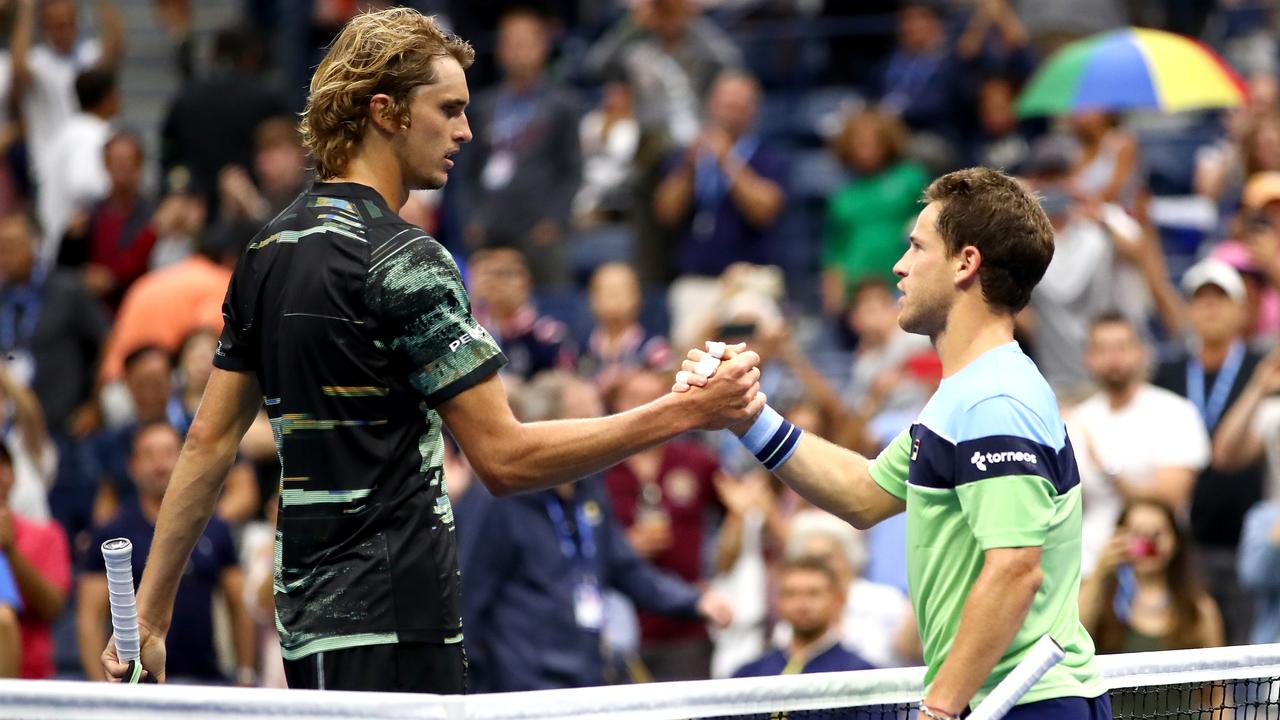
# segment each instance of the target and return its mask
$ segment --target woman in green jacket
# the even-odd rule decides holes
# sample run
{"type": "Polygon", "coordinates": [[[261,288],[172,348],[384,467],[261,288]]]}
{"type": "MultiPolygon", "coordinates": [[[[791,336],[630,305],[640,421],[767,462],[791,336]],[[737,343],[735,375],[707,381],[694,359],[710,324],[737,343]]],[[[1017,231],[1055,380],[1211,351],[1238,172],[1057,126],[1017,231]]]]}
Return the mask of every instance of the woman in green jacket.
{"type": "Polygon", "coordinates": [[[906,129],[896,117],[873,108],[850,115],[833,142],[832,152],[856,175],[828,199],[825,222],[822,253],[824,310],[832,316],[843,313],[848,289],[866,276],[877,276],[896,284],[892,268],[903,252],[911,223],[920,209],[919,200],[930,179],[923,165],[904,157],[908,138],[906,129]]]}

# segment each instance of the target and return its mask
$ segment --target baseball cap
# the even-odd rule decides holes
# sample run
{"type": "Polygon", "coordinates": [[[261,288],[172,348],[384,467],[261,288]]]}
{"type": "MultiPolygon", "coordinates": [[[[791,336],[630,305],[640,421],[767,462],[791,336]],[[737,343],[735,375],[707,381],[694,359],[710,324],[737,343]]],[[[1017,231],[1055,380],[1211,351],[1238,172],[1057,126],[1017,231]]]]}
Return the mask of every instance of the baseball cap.
{"type": "Polygon", "coordinates": [[[1246,295],[1245,285],[1239,273],[1232,267],[1222,260],[1211,257],[1200,261],[1186,271],[1182,279],[1182,288],[1188,296],[1194,295],[1199,289],[1207,285],[1214,285],[1220,288],[1235,302],[1244,302],[1246,295]]]}
{"type": "Polygon", "coordinates": [[[1243,193],[1243,206],[1253,210],[1259,209],[1271,202],[1280,200],[1280,172],[1276,171],[1257,172],[1249,178],[1245,185],[1243,193]]]}

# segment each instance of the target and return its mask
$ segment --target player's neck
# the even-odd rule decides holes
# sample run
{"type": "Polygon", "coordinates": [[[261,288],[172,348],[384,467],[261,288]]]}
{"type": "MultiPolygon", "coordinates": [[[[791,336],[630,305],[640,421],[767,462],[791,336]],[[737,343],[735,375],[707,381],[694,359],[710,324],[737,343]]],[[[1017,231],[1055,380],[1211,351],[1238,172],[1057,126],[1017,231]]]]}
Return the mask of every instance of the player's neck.
{"type": "Polygon", "coordinates": [[[985,310],[967,312],[957,307],[950,313],[945,330],[933,340],[941,362],[944,378],[952,376],[988,351],[1014,341],[1012,316],[996,315],[985,310]]]}
{"type": "Polygon", "coordinates": [[[402,174],[388,146],[369,147],[365,145],[351,158],[344,172],[328,181],[358,183],[374,189],[394,212],[398,212],[407,199],[408,192],[404,185],[402,174]]]}

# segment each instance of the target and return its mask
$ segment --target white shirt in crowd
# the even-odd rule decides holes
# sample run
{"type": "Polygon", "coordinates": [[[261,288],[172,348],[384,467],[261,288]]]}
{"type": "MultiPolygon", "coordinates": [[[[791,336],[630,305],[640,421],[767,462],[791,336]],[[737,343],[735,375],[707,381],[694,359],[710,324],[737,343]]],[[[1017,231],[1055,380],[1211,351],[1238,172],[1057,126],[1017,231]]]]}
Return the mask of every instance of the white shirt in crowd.
{"type": "Polygon", "coordinates": [[[75,211],[79,209],[88,210],[110,191],[110,181],[105,167],[104,149],[111,132],[109,123],[94,114],[76,112],[61,128],[49,149],[42,181],[38,190],[37,207],[44,234],[43,256],[50,261],[55,260],[61,240],[75,211]]]}
{"type": "Polygon", "coordinates": [[[1151,483],[1158,468],[1186,468],[1196,472],[1207,466],[1210,459],[1210,442],[1199,413],[1191,402],[1167,390],[1145,383],[1129,404],[1119,409],[1112,409],[1105,393],[1097,393],[1083,402],[1072,411],[1067,422],[1069,434],[1079,468],[1083,495],[1082,571],[1086,576],[1092,571],[1103,548],[1113,533],[1125,501],[1098,464],[1136,484],[1151,483]]]}
{"type": "Polygon", "coordinates": [[[31,84],[21,104],[28,146],[37,180],[43,179],[44,164],[62,126],[79,110],[74,88],[75,79],[78,73],[97,64],[101,58],[101,46],[97,40],[87,40],[78,44],[73,52],[66,54],[59,53],[46,44],[37,44],[28,53],[28,64],[31,76],[31,84]]]}
{"type": "Polygon", "coordinates": [[[14,484],[9,496],[9,505],[14,512],[24,517],[35,520],[46,520],[50,518],[47,496],[54,483],[58,465],[57,452],[52,442],[45,443],[38,456],[32,456],[27,447],[21,429],[14,426],[0,442],[3,442],[12,460],[14,479],[14,484]]]}
{"type": "Polygon", "coordinates": [[[615,121],[609,128],[608,133],[603,133],[605,118],[603,111],[595,110],[584,116],[580,124],[579,135],[583,157],[583,184],[573,201],[574,216],[581,216],[601,208],[608,200],[610,194],[618,192],[630,178],[633,170],[632,166],[640,141],[640,124],[633,118],[626,118],[615,121]]]}

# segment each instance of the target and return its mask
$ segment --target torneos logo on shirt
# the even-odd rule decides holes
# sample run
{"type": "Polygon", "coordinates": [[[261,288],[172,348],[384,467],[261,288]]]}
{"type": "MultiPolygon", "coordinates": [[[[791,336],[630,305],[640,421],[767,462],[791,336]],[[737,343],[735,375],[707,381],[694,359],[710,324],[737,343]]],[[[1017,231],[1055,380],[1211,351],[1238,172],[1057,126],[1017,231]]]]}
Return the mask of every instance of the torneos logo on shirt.
{"type": "Polygon", "coordinates": [[[983,453],[976,450],[971,458],[971,463],[981,471],[986,471],[989,464],[996,464],[1014,462],[1023,462],[1033,465],[1037,464],[1037,457],[1033,454],[1020,451],[1011,451],[991,453],[983,453]]]}

